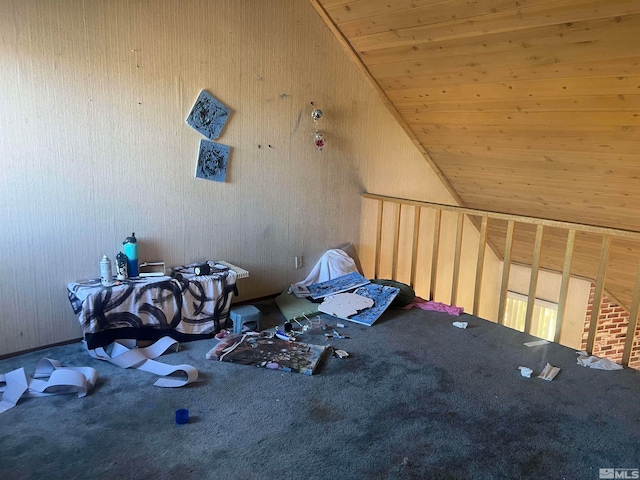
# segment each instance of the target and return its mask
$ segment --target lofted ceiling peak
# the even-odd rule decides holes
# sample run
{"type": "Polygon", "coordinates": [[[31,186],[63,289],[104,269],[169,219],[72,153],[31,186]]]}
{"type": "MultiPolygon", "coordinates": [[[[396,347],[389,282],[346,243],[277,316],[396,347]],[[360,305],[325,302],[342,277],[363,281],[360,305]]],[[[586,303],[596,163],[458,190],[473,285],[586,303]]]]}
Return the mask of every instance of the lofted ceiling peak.
{"type": "MultiPolygon", "coordinates": [[[[386,105],[460,205],[472,208],[640,232],[640,46],[637,33],[640,29],[640,2],[625,0],[309,0],[370,81],[386,105]]],[[[638,245],[623,241],[613,241],[607,279],[608,289],[628,306],[638,259],[638,245]]],[[[577,252],[591,250],[596,259],[585,257],[574,265],[575,274],[595,279],[599,251],[592,238],[576,244],[577,252]]],[[[550,231],[545,236],[545,249],[563,248],[562,233],[550,231]]],[[[518,256],[524,259],[530,243],[524,231],[518,256]]],[[[546,267],[561,271],[561,266],[549,258],[546,267]]],[[[496,230],[491,240],[499,249],[500,237],[496,230]]]]}

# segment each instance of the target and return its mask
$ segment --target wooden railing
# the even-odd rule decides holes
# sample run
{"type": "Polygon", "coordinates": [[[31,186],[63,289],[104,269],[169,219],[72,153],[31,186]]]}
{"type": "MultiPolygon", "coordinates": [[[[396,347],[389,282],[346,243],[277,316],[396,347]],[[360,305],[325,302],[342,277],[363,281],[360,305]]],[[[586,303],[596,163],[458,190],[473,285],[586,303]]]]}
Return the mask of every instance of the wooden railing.
{"type": "MultiPolygon", "coordinates": [[[[640,233],[636,232],[589,225],[486,211],[448,205],[364,193],[362,198],[378,202],[374,261],[374,276],[379,279],[381,261],[383,232],[393,232],[393,251],[384,253],[391,256],[391,278],[397,280],[399,246],[403,241],[411,243],[410,285],[414,287],[418,270],[418,246],[421,241],[420,234],[422,209],[434,210],[430,281],[430,298],[435,300],[435,291],[438,278],[438,261],[440,245],[442,212],[454,212],[457,216],[450,304],[457,305],[463,232],[465,216],[473,218],[479,240],[478,245],[473,302],[473,314],[478,315],[480,303],[487,245],[492,249],[503,264],[500,282],[497,319],[497,323],[503,323],[504,319],[512,257],[515,224],[535,225],[535,239],[530,267],[531,272],[527,298],[535,300],[544,228],[550,227],[566,230],[566,246],[562,262],[561,280],[554,340],[558,342],[566,309],[576,232],[584,232],[596,235],[601,239],[600,258],[593,261],[598,263],[597,275],[589,280],[596,284],[586,346],[589,353],[593,351],[598,323],[599,307],[602,301],[605,283],[605,274],[612,238],[620,238],[640,241],[640,233]],[[488,242],[489,223],[494,219],[507,222],[503,255],[499,254],[497,249],[488,242]],[[403,213],[408,208],[413,208],[413,222],[412,239],[401,239],[400,221],[403,213]],[[397,205],[392,224],[384,221],[385,208],[391,205],[397,205]]],[[[629,321],[622,360],[623,365],[628,365],[634,341],[640,304],[640,265],[639,261],[629,310],[629,321]]],[[[527,306],[524,332],[530,332],[535,301],[528,301],[527,306]]]]}

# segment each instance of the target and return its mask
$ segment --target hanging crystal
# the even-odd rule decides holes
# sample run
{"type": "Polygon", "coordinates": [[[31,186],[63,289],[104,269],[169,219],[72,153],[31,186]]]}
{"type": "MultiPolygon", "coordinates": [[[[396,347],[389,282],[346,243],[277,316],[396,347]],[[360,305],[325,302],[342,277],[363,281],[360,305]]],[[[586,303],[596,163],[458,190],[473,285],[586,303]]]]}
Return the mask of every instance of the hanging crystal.
{"type": "Polygon", "coordinates": [[[316,147],[320,150],[322,150],[325,145],[326,141],[324,136],[320,131],[316,130],[314,134],[314,142],[316,147]]]}
{"type": "Polygon", "coordinates": [[[322,110],[316,107],[312,101],[311,103],[312,109],[311,116],[316,127],[314,134],[314,143],[316,147],[320,150],[322,150],[326,143],[326,140],[323,134],[317,129],[318,122],[323,115],[322,110]]]}

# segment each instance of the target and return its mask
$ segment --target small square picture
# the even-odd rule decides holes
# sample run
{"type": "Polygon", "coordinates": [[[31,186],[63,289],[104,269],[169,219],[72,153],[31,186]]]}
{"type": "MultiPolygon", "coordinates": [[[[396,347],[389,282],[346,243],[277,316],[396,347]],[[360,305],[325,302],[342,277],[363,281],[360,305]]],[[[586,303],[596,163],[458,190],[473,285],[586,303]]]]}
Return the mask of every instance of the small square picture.
{"type": "Polygon", "coordinates": [[[213,181],[226,182],[226,171],[230,147],[203,139],[200,143],[199,155],[196,170],[196,177],[213,181]]]}
{"type": "Polygon", "coordinates": [[[187,124],[206,137],[211,140],[218,138],[229,116],[229,109],[206,91],[202,90],[186,120],[187,124]]]}

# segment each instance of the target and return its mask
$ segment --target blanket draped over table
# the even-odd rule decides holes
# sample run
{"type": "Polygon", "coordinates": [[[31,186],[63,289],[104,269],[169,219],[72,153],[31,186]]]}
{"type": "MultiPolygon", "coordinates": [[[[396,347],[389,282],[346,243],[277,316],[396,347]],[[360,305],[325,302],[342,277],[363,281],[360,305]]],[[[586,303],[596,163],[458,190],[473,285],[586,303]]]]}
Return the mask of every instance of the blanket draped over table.
{"type": "Polygon", "coordinates": [[[182,335],[181,340],[190,335],[208,335],[217,333],[222,328],[228,327],[228,315],[232,296],[236,289],[236,273],[230,269],[212,262],[213,267],[211,275],[197,276],[193,273],[193,265],[174,268],[172,276],[133,278],[112,286],[101,286],[99,279],[68,284],[68,296],[75,314],[79,315],[79,320],[90,349],[105,345],[117,338],[147,338],[139,335],[141,330],[157,330],[158,335],[150,336],[155,338],[173,332],[182,335]],[[110,333],[98,341],[93,337],[102,333],[110,333]],[[128,330],[126,337],[118,336],[128,330]]]}

